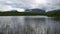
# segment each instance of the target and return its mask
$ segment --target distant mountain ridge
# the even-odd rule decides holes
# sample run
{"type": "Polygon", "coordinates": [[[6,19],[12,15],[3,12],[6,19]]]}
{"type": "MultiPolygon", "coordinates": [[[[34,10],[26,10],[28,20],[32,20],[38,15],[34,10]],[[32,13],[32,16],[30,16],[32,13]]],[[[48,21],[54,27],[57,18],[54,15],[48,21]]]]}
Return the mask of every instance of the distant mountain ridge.
{"type": "Polygon", "coordinates": [[[47,11],[50,12],[60,12],[60,9],[56,9],[58,10],[47,11]]]}
{"type": "Polygon", "coordinates": [[[34,12],[45,13],[45,10],[39,9],[27,9],[24,11],[29,12],[34,12]]]}

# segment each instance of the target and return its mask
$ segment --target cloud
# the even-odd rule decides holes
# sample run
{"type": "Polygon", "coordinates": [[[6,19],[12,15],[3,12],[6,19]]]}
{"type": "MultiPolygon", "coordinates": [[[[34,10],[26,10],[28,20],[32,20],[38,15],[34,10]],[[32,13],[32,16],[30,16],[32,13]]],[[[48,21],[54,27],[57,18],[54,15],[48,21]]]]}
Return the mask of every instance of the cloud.
{"type": "Polygon", "coordinates": [[[46,0],[48,1],[46,5],[47,10],[50,11],[48,10],[53,10],[60,9],[60,0],[46,0]]]}
{"type": "Polygon", "coordinates": [[[26,10],[18,8],[13,8],[12,6],[6,5],[0,5],[0,11],[4,12],[5,11],[16,10],[20,12],[24,12],[26,10]]]}
{"type": "MultiPolygon", "coordinates": [[[[8,7],[9,5],[9,9],[14,8],[18,8],[22,9],[20,8],[26,9],[37,8],[44,9],[48,11],[51,10],[60,9],[60,0],[0,0],[0,5],[2,5],[2,6],[1,8],[0,6],[0,10],[2,7],[3,8],[3,4],[5,8],[6,5],[8,7]]],[[[6,7],[5,9],[7,9],[6,7]]],[[[3,10],[3,9],[2,9],[2,10],[3,10]]]]}
{"type": "Polygon", "coordinates": [[[0,5],[0,11],[5,11],[12,10],[12,7],[7,5],[0,5]]]}

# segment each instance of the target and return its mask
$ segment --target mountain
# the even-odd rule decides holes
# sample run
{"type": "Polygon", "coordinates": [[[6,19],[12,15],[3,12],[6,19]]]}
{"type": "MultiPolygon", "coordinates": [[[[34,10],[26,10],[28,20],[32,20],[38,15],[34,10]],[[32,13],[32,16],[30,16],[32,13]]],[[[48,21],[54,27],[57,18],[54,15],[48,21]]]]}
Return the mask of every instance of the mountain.
{"type": "Polygon", "coordinates": [[[26,12],[36,12],[41,13],[45,13],[45,10],[39,9],[26,9],[26,12]]]}
{"type": "Polygon", "coordinates": [[[9,12],[19,12],[16,10],[12,10],[9,12]]]}
{"type": "Polygon", "coordinates": [[[60,12],[60,9],[56,10],[48,11],[49,12],[54,12],[52,13],[59,12],[60,12]]]}

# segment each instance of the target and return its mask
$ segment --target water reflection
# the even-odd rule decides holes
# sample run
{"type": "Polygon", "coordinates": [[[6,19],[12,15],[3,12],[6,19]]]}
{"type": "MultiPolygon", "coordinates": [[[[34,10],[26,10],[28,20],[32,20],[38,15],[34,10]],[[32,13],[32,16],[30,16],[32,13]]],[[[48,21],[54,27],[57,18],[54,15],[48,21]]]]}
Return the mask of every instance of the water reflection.
{"type": "Polygon", "coordinates": [[[53,18],[51,18],[44,16],[43,17],[39,16],[0,16],[0,33],[3,34],[60,34],[60,20],[57,20],[53,18]]]}

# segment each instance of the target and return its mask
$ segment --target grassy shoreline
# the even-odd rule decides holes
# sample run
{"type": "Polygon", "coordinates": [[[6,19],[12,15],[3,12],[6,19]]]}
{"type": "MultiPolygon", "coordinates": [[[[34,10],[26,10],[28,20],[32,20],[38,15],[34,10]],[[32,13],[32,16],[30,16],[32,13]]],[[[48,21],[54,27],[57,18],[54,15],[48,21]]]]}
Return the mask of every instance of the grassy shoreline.
{"type": "Polygon", "coordinates": [[[38,13],[32,12],[0,12],[0,16],[33,16],[42,15],[46,15],[41,13],[36,12],[38,13]]]}
{"type": "Polygon", "coordinates": [[[34,12],[0,12],[0,16],[43,16],[54,17],[60,18],[60,12],[50,12],[46,13],[34,12]]]}

